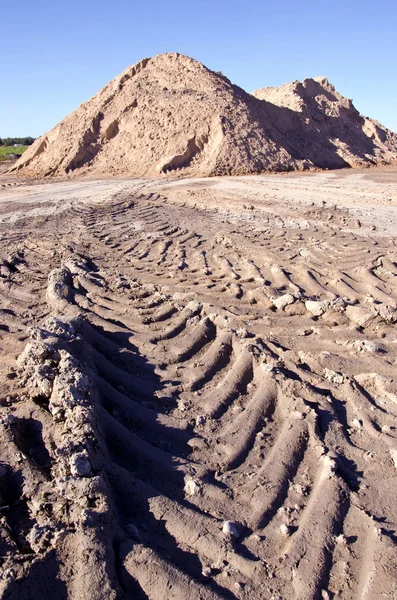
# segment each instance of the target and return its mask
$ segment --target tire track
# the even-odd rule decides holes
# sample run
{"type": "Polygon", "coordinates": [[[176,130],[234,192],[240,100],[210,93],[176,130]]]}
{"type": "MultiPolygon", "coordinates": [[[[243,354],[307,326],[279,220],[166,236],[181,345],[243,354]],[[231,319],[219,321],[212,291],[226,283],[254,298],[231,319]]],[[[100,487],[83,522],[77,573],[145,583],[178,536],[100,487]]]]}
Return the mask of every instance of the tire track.
{"type": "MultiPolygon", "coordinates": [[[[370,244],[356,234],[344,234],[354,252],[344,255],[334,238],[333,219],[326,221],[327,211],[315,213],[326,241],[308,252],[282,255],[280,243],[308,248],[319,231],[308,218],[297,243],[295,224],[283,217],[275,226],[284,230],[273,235],[268,218],[249,210],[258,232],[238,221],[233,212],[226,220],[211,210],[180,205],[177,194],[171,202],[162,194],[120,193],[102,205],[79,204],[48,220],[49,237],[41,241],[39,231],[6,250],[14,253],[2,262],[1,294],[5,299],[2,354],[6,366],[13,418],[7,418],[7,405],[2,407],[3,438],[10,445],[2,459],[11,490],[0,540],[4,548],[3,568],[14,568],[15,575],[5,583],[5,595],[12,593],[17,581],[34,581],[38,567],[48,560],[71,597],[78,597],[78,581],[92,588],[94,598],[171,597],[216,598],[370,598],[393,592],[396,582],[392,567],[395,553],[394,518],[389,509],[395,474],[392,459],[397,444],[394,426],[392,369],[396,262],[382,241],[363,267],[357,256],[370,244]],[[25,334],[8,353],[4,343],[34,324],[26,350],[25,334]],[[382,469],[383,495],[373,493],[378,469],[382,469]],[[371,315],[357,328],[355,308],[371,315]],[[235,522],[235,534],[222,531],[227,521],[235,522]],[[268,230],[262,252],[253,250],[268,230]],[[19,353],[17,372],[8,370],[19,353]],[[28,430],[31,442],[23,442],[28,430]]],[[[14,225],[15,240],[25,229],[25,222],[14,225]]]]}

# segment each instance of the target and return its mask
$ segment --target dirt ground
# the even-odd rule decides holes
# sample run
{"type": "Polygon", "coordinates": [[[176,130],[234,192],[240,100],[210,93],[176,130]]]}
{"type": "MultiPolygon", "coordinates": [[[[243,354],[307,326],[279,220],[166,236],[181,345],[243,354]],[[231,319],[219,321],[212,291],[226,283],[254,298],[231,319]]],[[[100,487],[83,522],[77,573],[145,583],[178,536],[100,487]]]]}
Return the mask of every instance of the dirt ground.
{"type": "Polygon", "coordinates": [[[31,182],[0,176],[0,596],[6,600],[213,599],[269,600],[350,599],[397,599],[397,333],[397,168],[181,180],[115,179],[31,182]]]}

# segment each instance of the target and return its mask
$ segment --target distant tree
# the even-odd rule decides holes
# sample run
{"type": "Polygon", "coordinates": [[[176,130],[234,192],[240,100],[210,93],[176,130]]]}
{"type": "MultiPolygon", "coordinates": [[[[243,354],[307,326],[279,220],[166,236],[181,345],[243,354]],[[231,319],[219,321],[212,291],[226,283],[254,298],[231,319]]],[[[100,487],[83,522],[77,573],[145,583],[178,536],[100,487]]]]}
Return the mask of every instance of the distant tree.
{"type": "Polygon", "coordinates": [[[8,146],[12,146],[16,144],[21,145],[27,146],[33,144],[34,140],[36,139],[30,136],[25,136],[27,137],[11,137],[3,138],[1,141],[0,145],[8,146]]]}

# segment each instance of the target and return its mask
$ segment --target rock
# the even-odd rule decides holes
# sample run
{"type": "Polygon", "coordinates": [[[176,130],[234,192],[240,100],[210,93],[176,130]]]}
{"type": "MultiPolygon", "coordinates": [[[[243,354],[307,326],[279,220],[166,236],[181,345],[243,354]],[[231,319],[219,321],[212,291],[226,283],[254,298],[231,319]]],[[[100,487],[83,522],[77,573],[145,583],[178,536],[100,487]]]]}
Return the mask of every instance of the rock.
{"type": "Polygon", "coordinates": [[[246,328],[240,327],[242,328],[240,328],[236,330],[236,334],[239,338],[243,339],[248,337],[248,333],[246,328]]]}
{"type": "Polygon", "coordinates": [[[70,459],[70,468],[72,476],[85,477],[89,477],[92,473],[91,466],[88,454],[86,450],[72,455],[70,459]]]}
{"type": "Polygon", "coordinates": [[[192,496],[197,494],[201,491],[201,487],[199,483],[193,479],[189,479],[186,483],[184,487],[184,491],[186,495],[192,496]]]}
{"type": "Polygon", "coordinates": [[[29,533],[27,537],[29,543],[33,550],[37,553],[45,551],[49,544],[52,536],[52,532],[50,528],[46,526],[41,526],[36,523],[32,528],[29,533]]]}
{"type": "Polygon", "coordinates": [[[305,302],[306,309],[314,315],[319,317],[327,311],[332,309],[341,312],[345,310],[345,302],[341,297],[330,300],[328,299],[321,301],[315,301],[309,300],[305,302]]]}
{"type": "Polygon", "coordinates": [[[280,527],[280,532],[285,536],[289,536],[291,532],[291,528],[287,525],[285,524],[281,524],[280,527]]]}
{"type": "Polygon", "coordinates": [[[315,316],[320,316],[326,312],[329,309],[330,305],[330,301],[312,301],[309,300],[305,302],[305,308],[315,316]]]}
{"type": "Polygon", "coordinates": [[[341,384],[344,383],[345,379],[344,375],[336,372],[327,368],[326,367],[323,371],[323,373],[324,377],[330,381],[337,384],[341,384]]]}
{"type": "Polygon", "coordinates": [[[361,327],[365,326],[366,324],[374,318],[374,313],[370,310],[366,308],[359,306],[347,306],[345,312],[349,319],[354,323],[361,327]]]}
{"type": "Polygon", "coordinates": [[[311,257],[311,253],[309,249],[305,248],[300,248],[299,251],[300,256],[308,258],[309,257],[311,257]]]}
{"type": "Polygon", "coordinates": [[[211,567],[204,567],[202,571],[202,576],[206,578],[209,578],[211,576],[212,572],[212,571],[211,567]]]}
{"type": "Polygon", "coordinates": [[[347,546],[347,542],[346,538],[343,534],[339,534],[339,535],[335,537],[335,542],[339,545],[343,546],[347,546]]]}
{"type": "Polygon", "coordinates": [[[232,521],[225,521],[222,528],[222,532],[227,535],[236,538],[236,539],[240,537],[239,529],[237,523],[232,521]]]}
{"type": "Polygon", "coordinates": [[[367,353],[372,353],[379,352],[383,350],[382,346],[376,342],[369,340],[356,340],[351,344],[353,348],[354,348],[358,351],[364,353],[369,352],[367,353]]]}
{"type": "Polygon", "coordinates": [[[294,489],[296,492],[297,493],[302,496],[306,496],[307,494],[307,489],[306,487],[299,484],[295,484],[297,485],[294,485],[294,489]]]}
{"type": "Polygon", "coordinates": [[[383,303],[379,304],[375,304],[371,307],[375,315],[378,315],[388,323],[396,323],[397,319],[397,311],[395,308],[383,303]]]}
{"type": "Polygon", "coordinates": [[[283,310],[286,306],[291,304],[295,302],[295,297],[291,294],[285,294],[277,298],[271,298],[271,301],[275,307],[279,310],[283,310]]]}

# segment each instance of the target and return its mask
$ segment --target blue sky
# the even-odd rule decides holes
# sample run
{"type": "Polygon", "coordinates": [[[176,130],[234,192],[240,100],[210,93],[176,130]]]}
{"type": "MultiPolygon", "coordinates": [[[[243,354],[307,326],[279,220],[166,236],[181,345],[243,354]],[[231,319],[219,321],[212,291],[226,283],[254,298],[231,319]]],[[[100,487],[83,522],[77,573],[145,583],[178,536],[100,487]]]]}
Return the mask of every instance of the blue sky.
{"type": "Polygon", "coordinates": [[[221,70],[229,79],[249,92],[257,88],[320,75],[326,76],[343,95],[352,98],[358,110],[397,132],[397,2],[380,0],[285,1],[227,0],[174,0],[170,2],[155,0],[72,0],[61,2],[54,0],[21,0],[4,2],[1,11],[2,59],[0,63],[0,137],[30,135],[35,137],[44,133],[128,66],[143,58],[169,51],[176,51],[194,57],[213,70],[221,70]]]}

